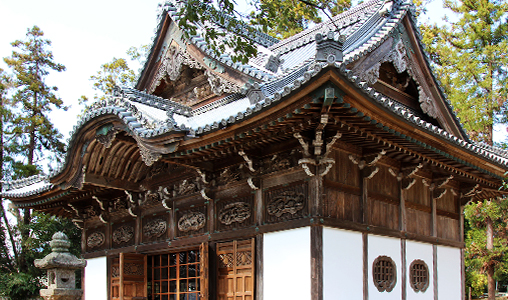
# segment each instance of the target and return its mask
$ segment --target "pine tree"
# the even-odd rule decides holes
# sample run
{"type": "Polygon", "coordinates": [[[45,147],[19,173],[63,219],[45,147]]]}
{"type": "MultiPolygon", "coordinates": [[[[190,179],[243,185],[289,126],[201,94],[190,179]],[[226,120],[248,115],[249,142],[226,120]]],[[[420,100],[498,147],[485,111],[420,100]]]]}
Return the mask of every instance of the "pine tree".
{"type": "Polygon", "coordinates": [[[441,80],[448,96],[453,104],[458,115],[472,139],[493,145],[493,123],[507,120],[507,92],[506,85],[508,81],[506,66],[508,62],[508,24],[506,17],[508,6],[504,1],[482,0],[466,0],[464,1],[444,1],[445,7],[461,17],[455,22],[448,21],[448,26],[424,25],[424,41],[428,47],[428,51],[436,67],[437,75],[441,80]]]}
{"type": "MultiPolygon", "coordinates": [[[[4,92],[5,80],[0,80],[0,98],[2,102],[0,120],[1,149],[0,154],[0,168],[2,179],[11,180],[38,174],[41,170],[41,163],[49,157],[62,157],[65,149],[64,145],[60,140],[62,136],[49,120],[48,115],[53,109],[66,109],[62,101],[56,94],[57,88],[46,84],[46,77],[53,71],[59,72],[66,70],[64,66],[55,62],[52,53],[49,49],[51,42],[43,37],[43,32],[35,26],[27,31],[26,38],[12,43],[14,49],[11,57],[3,59],[12,70],[12,91],[9,95],[4,92]]],[[[18,223],[14,226],[10,225],[4,211],[0,210],[3,223],[11,238],[7,241],[4,237],[3,242],[10,241],[11,246],[1,249],[12,249],[14,257],[10,264],[2,265],[8,269],[0,269],[0,295],[8,296],[13,300],[30,298],[38,294],[44,272],[33,265],[34,258],[42,258],[49,250],[48,242],[55,231],[64,231],[70,237],[74,237],[74,243],[79,247],[79,231],[70,221],[48,216],[38,212],[33,213],[28,209],[11,209],[18,223]]],[[[0,260],[11,255],[0,252],[0,260]]]]}
{"type": "MultiPolygon", "coordinates": [[[[506,17],[508,6],[505,1],[487,0],[468,0],[456,1],[446,0],[443,4],[459,17],[455,23],[445,19],[449,26],[423,25],[424,42],[436,69],[437,77],[441,79],[446,92],[471,139],[493,145],[493,127],[496,122],[505,122],[507,118],[507,91],[508,75],[506,67],[508,62],[508,21],[506,17]]],[[[482,279],[476,272],[486,274],[489,300],[495,300],[495,277],[505,269],[503,251],[508,250],[505,229],[498,225],[499,220],[506,221],[508,214],[501,199],[487,199],[481,202],[469,204],[466,208],[466,217],[471,226],[467,241],[467,263],[470,278],[482,279]]]]}

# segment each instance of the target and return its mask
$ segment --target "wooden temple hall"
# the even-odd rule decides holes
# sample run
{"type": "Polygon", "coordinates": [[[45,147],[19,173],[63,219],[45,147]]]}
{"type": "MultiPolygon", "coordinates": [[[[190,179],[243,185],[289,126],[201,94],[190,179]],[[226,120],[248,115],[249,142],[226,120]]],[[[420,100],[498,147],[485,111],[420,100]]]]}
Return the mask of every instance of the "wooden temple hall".
{"type": "Polygon", "coordinates": [[[160,21],[149,56],[135,88],[118,88],[113,96],[94,104],[71,133],[65,162],[57,172],[12,183],[2,194],[20,208],[30,208],[74,220],[83,230],[82,251],[89,264],[85,269],[84,290],[86,300],[120,299],[183,300],[275,300],[284,299],[321,300],[344,299],[352,300],[399,299],[459,300],[464,298],[463,210],[465,203],[501,196],[499,189],[508,166],[508,152],[469,140],[431,69],[419,32],[410,0],[370,0],[289,39],[278,40],[260,32],[241,29],[226,33],[226,38],[242,35],[256,45],[259,53],[246,64],[234,63],[228,54],[214,55],[202,36],[205,27],[199,26],[198,34],[186,39],[177,25],[179,4],[168,2],[161,8],[160,21]]]}

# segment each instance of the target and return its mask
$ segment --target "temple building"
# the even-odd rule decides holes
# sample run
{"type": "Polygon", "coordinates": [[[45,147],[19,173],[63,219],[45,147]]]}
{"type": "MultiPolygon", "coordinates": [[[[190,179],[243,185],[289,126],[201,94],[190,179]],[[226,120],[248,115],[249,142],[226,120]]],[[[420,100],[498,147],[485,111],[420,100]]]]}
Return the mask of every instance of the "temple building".
{"type": "Polygon", "coordinates": [[[273,300],[277,299],[420,300],[464,300],[465,279],[464,266],[463,209],[467,202],[502,196],[499,190],[508,167],[508,152],[469,139],[433,73],[416,23],[415,12],[410,0],[370,0],[283,41],[241,26],[232,32],[211,23],[228,38],[242,36],[254,44],[259,53],[247,63],[233,62],[228,52],[216,56],[202,36],[206,26],[199,26],[196,35],[186,39],[178,25],[178,4],[170,2],[161,8],[160,21],[147,61],[135,88],[118,88],[112,96],[91,106],[71,133],[64,165],[56,172],[11,183],[2,194],[18,208],[29,208],[72,219],[83,229],[82,248],[85,260],[84,300],[122,299],[178,300],[273,300]]]}

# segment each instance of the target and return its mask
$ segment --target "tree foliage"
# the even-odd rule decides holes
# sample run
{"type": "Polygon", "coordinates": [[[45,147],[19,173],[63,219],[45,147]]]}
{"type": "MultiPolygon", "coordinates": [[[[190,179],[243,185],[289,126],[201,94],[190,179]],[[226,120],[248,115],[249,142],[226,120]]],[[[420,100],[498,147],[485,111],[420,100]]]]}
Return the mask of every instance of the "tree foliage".
{"type": "Polygon", "coordinates": [[[322,23],[322,13],[329,17],[336,15],[346,10],[351,7],[351,0],[320,0],[316,1],[298,0],[260,0],[254,3],[256,8],[250,15],[250,23],[254,25],[261,25],[262,31],[278,38],[287,38],[309,28],[312,23],[322,23]]]}
{"type": "MultiPolygon", "coordinates": [[[[11,57],[3,58],[13,73],[8,75],[0,69],[0,171],[1,181],[17,179],[37,174],[43,169],[41,164],[50,157],[62,157],[65,150],[61,135],[51,122],[48,116],[53,109],[66,109],[62,101],[57,95],[57,87],[46,85],[46,79],[50,72],[59,72],[66,70],[64,66],[55,62],[50,48],[51,42],[45,38],[39,27],[35,26],[27,31],[26,38],[12,43],[14,50],[11,57]]],[[[0,296],[6,296],[13,300],[28,299],[38,295],[39,289],[43,287],[45,273],[33,265],[34,259],[41,258],[50,252],[48,243],[55,231],[63,231],[73,240],[74,253],[79,255],[80,239],[80,231],[68,220],[64,220],[37,212],[33,213],[30,209],[11,209],[14,218],[8,218],[3,201],[0,201],[0,212],[0,296]]]]}
{"type": "Polygon", "coordinates": [[[508,46],[507,23],[508,4],[504,1],[487,0],[475,1],[470,0],[458,1],[446,0],[443,5],[458,16],[458,20],[453,22],[446,18],[447,26],[436,25],[423,25],[424,40],[432,59],[435,64],[438,78],[440,78],[448,95],[471,138],[478,141],[483,141],[489,144],[493,143],[492,131],[494,122],[506,121],[507,92],[506,88],[507,80],[508,46]]]}
{"type": "Polygon", "coordinates": [[[189,38],[198,34],[202,35],[208,45],[215,55],[219,56],[223,53],[229,53],[233,61],[246,63],[249,59],[257,54],[257,47],[251,43],[247,37],[254,29],[250,24],[259,27],[262,31],[275,37],[286,38],[306,29],[313,23],[322,22],[322,14],[331,17],[345,10],[351,6],[351,0],[254,0],[250,2],[254,10],[249,16],[245,16],[238,12],[235,1],[229,0],[189,0],[181,2],[178,24],[184,31],[184,35],[189,38]],[[201,33],[198,24],[206,29],[201,33]]]}

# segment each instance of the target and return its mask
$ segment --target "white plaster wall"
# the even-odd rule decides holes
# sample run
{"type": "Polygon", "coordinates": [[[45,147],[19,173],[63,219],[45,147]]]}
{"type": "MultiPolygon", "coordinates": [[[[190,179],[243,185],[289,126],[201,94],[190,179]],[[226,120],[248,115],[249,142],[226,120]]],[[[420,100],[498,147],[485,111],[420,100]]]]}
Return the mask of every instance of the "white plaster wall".
{"type": "Polygon", "coordinates": [[[310,234],[310,227],[309,227],[264,234],[263,243],[263,286],[264,300],[278,300],[282,299],[303,300],[309,300],[311,297],[311,273],[310,234]]]}
{"type": "Polygon", "coordinates": [[[100,258],[87,259],[87,265],[85,269],[84,294],[84,300],[107,300],[107,282],[108,284],[107,275],[107,257],[98,257],[100,258]]]}
{"type": "Polygon", "coordinates": [[[369,271],[368,282],[369,300],[401,300],[401,272],[402,268],[401,259],[401,243],[400,239],[372,235],[368,235],[368,273],[369,271]],[[373,283],[372,272],[372,266],[375,259],[382,255],[390,257],[396,265],[397,273],[397,280],[395,286],[391,292],[379,292],[373,283]]]}
{"type": "Polygon", "coordinates": [[[438,299],[455,300],[461,300],[461,254],[460,249],[456,248],[441,246],[437,246],[437,263],[438,285],[438,299]]]}
{"type": "Polygon", "coordinates": [[[406,246],[406,269],[407,271],[406,280],[407,300],[434,300],[433,271],[433,249],[432,245],[411,241],[407,241],[406,246]],[[417,259],[424,261],[427,265],[429,273],[429,285],[425,292],[415,292],[410,284],[410,266],[412,262],[417,259]]]}
{"type": "Polygon", "coordinates": [[[363,300],[363,248],[362,233],[324,227],[323,232],[323,294],[324,300],[346,299],[351,300],[363,300]]]}

